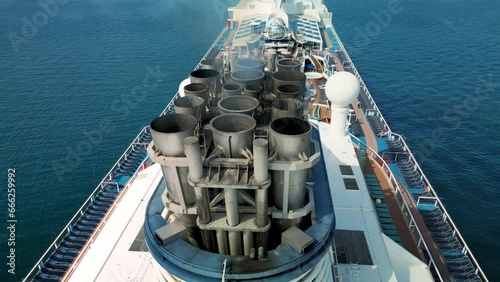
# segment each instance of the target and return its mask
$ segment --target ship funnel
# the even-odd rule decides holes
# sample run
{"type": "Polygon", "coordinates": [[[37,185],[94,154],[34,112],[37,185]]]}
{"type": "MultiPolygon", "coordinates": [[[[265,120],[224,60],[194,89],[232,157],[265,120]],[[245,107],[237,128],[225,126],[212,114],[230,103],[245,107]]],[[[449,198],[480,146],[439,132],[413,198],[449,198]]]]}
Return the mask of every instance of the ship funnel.
{"type": "Polygon", "coordinates": [[[205,105],[207,105],[209,100],[208,99],[208,87],[206,84],[200,83],[192,83],[185,86],[184,89],[185,96],[196,96],[201,98],[205,100],[204,101],[205,105]]]}
{"type": "MultiPolygon", "coordinates": [[[[190,136],[194,136],[198,123],[196,118],[186,114],[178,113],[159,117],[152,121],[150,125],[153,141],[156,147],[160,152],[162,156],[169,157],[185,157],[184,143],[184,139],[190,136]]],[[[162,170],[167,187],[166,192],[161,198],[164,205],[167,198],[178,205],[182,203],[183,205],[190,206],[194,205],[196,201],[194,190],[187,181],[188,170],[187,166],[184,166],[173,161],[162,163],[162,170]]],[[[175,213],[176,217],[187,227],[196,227],[196,216],[179,213],[175,213]]],[[[159,157],[150,154],[150,158],[155,159],[159,157]]]]}
{"type": "Polygon", "coordinates": [[[253,117],[254,110],[259,106],[259,101],[252,97],[241,95],[237,96],[233,96],[227,97],[223,99],[218,102],[218,107],[222,114],[237,113],[245,114],[253,117]]]}
{"type": "Polygon", "coordinates": [[[183,139],[189,136],[193,136],[197,125],[197,120],[195,117],[185,114],[180,113],[176,114],[165,115],[157,118],[151,122],[150,126],[153,140],[157,149],[165,156],[170,157],[179,157],[184,156],[184,152],[183,139]]]}
{"type": "Polygon", "coordinates": [[[247,84],[244,89],[244,95],[247,96],[252,97],[256,99],[259,99],[263,91],[263,89],[262,85],[258,84],[247,84]]]}
{"type": "Polygon", "coordinates": [[[231,96],[241,95],[241,89],[240,85],[236,84],[233,84],[227,83],[223,85],[222,92],[222,98],[228,97],[231,96]]]}
{"type": "MultiPolygon", "coordinates": [[[[310,140],[312,129],[310,124],[303,120],[296,118],[280,118],[271,122],[270,127],[272,141],[280,159],[287,161],[296,161],[300,159],[298,155],[304,153],[309,157],[310,140]]],[[[305,206],[305,193],[306,189],[305,185],[307,180],[308,173],[308,169],[301,170],[289,170],[288,179],[284,179],[288,175],[282,171],[273,171],[271,195],[272,193],[273,202],[278,209],[282,210],[285,202],[290,210],[296,210],[305,206]],[[288,183],[288,198],[284,202],[285,190],[285,183],[288,183]]],[[[287,229],[292,226],[300,224],[302,218],[284,219],[275,220],[276,226],[281,229],[287,229]]]]}
{"type": "Polygon", "coordinates": [[[275,142],[276,149],[281,159],[292,161],[299,159],[299,153],[305,152],[306,155],[308,155],[310,145],[311,131],[311,126],[308,122],[298,118],[280,118],[271,122],[270,127],[271,131],[271,135],[275,142]]]}
{"type": "Polygon", "coordinates": [[[278,91],[278,87],[282,85],[286,85],[291,84],[298,85],[302,90],[304,93],[306,90],[305,83],[306,79],[306,75],[304,73],[293,71],[278,71],[272,75],[272,93],[276,95],[278,91]]]}
{"type": "Polygon", "coordinates": [[[223,61],[220,59],[204,59],[206,60],[202,60],[200,64],[200,69],[209,69],[219,71],[220,73],[223,66],[223,61]]]}
{"type": "Polygon", "coordinates": [[[296,59],[285,58],[283,59],[282,59],[277,62],[278,70],[279,71],[295,71],[300,72],[301,67],[302,63],[301,61],[296,59]]]}
{"type": "Polygon", "coordinates": [[[178,98],[174,101],[175,111],[177,113],[181,113],[190,115],[194,117],[198,120],[200,124],[203,124],[206,119],[205,101],[201,97],[193,96],[187,96],[178,98]]]}
{"type": "Polygon", "coordinates": [[[253,58],[244,58],[236,61],[236,66],[235,70],[250,70],[263,71],[264,67],[266,64],[266,62],[262,60],[253,58]]]}
{"type": "Polygon", "coordinates": [[[277,92],[273,94],[275,94],[277,98],[293,98],[299,100],[303,100],[303,91],[301,87],[297,85],[291,84],[284,84],[279,86],[278,85],[277,92]]]}
{"type": "Polygon", "coordinates": [[[263,80],[265,76],[264,72],[256,70],[248,69],[244,70],[238,70],[231,73],[231,78],[234,83],[239,85],[243,88],[248,84],[262,84],[263,80]]]}
{"type": "Polygon", "coordinates": [[[272,104],[272,121],[277,120],[275,119],[289,117],[301,118],[303,113],[303,106],[302,102],[296,99],[290,98],[284,98],[280,99],[276,99],[272,104]]]}
{"type": "Polygon", "coordinates": [[[254,118],[243,114],[232,113],[230,114],[222,115],[212,119],[210,123],[212,130],[215,145],[221,147],[226,157],[231,158],[238,158],[242,156],[241,153],[242,149],[248,148],[248,149],[252,148],[253,136],[254,130],[256,126],[256,122],[254,118]]]}
{"type": "Polygon", "coordinates": [[[220,91],[221,87],[221,81],[220,74],[218,71],[210,69],[199,69],[190,73],[190,81],[193,83],[203,83],[207,85],[209,89],[209,93],[213,98],[220,91]]]}

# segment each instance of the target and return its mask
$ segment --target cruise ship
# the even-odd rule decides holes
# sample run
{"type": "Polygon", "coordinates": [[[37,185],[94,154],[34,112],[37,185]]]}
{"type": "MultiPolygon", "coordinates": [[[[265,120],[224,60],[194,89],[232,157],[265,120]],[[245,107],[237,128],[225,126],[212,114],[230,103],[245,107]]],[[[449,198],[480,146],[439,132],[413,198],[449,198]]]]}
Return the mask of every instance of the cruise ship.
{"type": "Polygon", "coordinates": [[[193,71],[179,78],[179,90],[161,114],[142,130],[23,280],[29,281],[383,281],[489,281],[401,135],[391,130],[339,38],[332,23],[332,16],[321,0],[243,0],[229,10],[227,24],[193,71]]]}

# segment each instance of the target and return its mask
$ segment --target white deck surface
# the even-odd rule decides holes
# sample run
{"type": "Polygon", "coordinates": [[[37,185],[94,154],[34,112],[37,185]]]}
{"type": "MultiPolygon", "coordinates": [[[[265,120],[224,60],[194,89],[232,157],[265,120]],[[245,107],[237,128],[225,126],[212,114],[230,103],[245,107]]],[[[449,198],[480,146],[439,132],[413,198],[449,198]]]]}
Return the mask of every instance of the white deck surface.
{"type": "Polygon", "coordinates": [[[134,252],[128,251],[132,243],[141,229],[144,221],[146,207],[152,194],[156,188],[162,177],[161,169],[159,165],[155,164],[141,172],[139,174],[124,196],[108,221],[79,264],[68,281],[158,281],[157,276],[153,267],[152,258],[149,252],[134,252]]]}
{"type": "MultiPolygon", "coordinates": [[[[338,264],[338,271],[341,281],[399,281],[394,269],[400,266],[392,261],[375,210],[361,169],[352,143],[348,136],[341,138],[334,138],[331,133],[329,124],[313,122],[318,125],[322,142],[323,156],[326,166],[331,189],[336,219],[336,230],[351,230],[364,231],[371,257],[374,265],[364,265],[338,264]],[[343,178],[355,178],[360,190],[346,190],[343,178]],[[339,165],[351,165],[355,176],[342,176],[339,165]]],[[[411,270],[413,281],[433,281],[428,271],[422,263],[411,270]]],[[[405,259],[412,255],[393,241],[390,247],[393,253],[399,252],[404,254],[405,259]]],[[[402,279],[401,281],[409,281],[402,279]]]]}

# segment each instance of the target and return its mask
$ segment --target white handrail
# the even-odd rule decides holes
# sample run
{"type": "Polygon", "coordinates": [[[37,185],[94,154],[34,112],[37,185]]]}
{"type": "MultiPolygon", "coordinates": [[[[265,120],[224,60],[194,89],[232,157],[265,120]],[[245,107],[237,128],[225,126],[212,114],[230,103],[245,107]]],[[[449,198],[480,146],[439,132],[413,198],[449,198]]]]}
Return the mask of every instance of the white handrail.
{"type": "Polygon", "coordinates": [[[451,217],[448,213],[437,194],[432,186],[418,163],[415,158],[402,136],[396,133],[392,133],[398,138],[398,140],[402,142],[404,149],[408,152],[411,159],[417,170],[422,177],[426,186],[427,186],[432,195],[434,195],[435,199],[437,202],[442,212],[445,216],[445,218],[451,226],[456,236],[459,240],[463,247],[466,251],[466,255],[470,258],[477,271],[477,274],[481,276],[482,279],[488,281],[485,275],[476,259],[469,248],[455,224],[451,217]]]}
{"type": "Polygon", "coordinates": [[[40,268],[40,266],[53,252],[57,250],[57,245],[60,240],[68,235],[71,225],[79,220],[83,214],[83,210],[87,208],[90,204],[92,202],[92,198],[102,190],[106,184],[105,183],[112,179],[112,174],[114,174],[114,171],[120,167],[120,163],[125,160],[127,155],[132,151],[135,144],[144,134],[148,129],[148,127],[144,127],[140,132],[134,139],[134,140],[127,148],[117,161],[108,172],[105,176],[86,200],[67,224],[48,248],[30,271],[22,281],[25,281],[32,275],[36,274],[40,268]]]}
{"type": "MultiPolygon", "coordinates": [[[[363,84],[363,89],[375,110],[377,111],[378,115],[386,128],[390,137],[394,135],[400,139],[403,143],[405,149],[409,154],[419,172],[423,178],[425,183],[436,197],[440,208],[445,215],[457,235],[457,237],[465,250],[466,255],[470,258],[473,264],[476,269],[476,273],[485,281],[489,281],[486,277],[479,264],[466,243],[455,224],[446,210],[444,206],[435,192],[427,178],[418,164],[415,159],[409,148],[404,140],[400,135],[393,132],[392,131],[380,111],[367,87],[356,68],[352,60],[347,52],[334,27],[332,26],[331,30],[339,44],[343,53],[349,61],[350,66],[354,74],[358,77],[359,81],[363,84]]],[[[352,135],[356,139],[362,143],[359,139],[352,135]]],[[[385,165],[385,161],[381,158],[384,163],[385,165]]],[[[364,145],[368,148],[370,147],[364,145]]],[[[375,152],[377,155],[379,154],[375,152]]]]}
{"type": "MultiPolygon", "coordinates": [[[[389,178],[391,182],[396,188],[396,196],[398,191],[402,195],[402,191],[397,180],[392,172],[392,171],[384,159],[374,150],[355,136],[350,133],[351,138],[357,141],[364,146],[371,152],[370,156],[375,159],[373,156],[375,155],[382,163],[382,168],[386,169],[389,173],[389,178]]],[[[433,258],[429,249],[423,238],[422,234],[417,225],[412,213],[408,213],[411,219],[410,226],[413,221],[413,225],[417,231],[419,236],[419,242],[422,242],[429,256],[431,263],[436,271],[437,274],[441,281],[444,281],[440,274],[439,270],[437,268],[433,258]]],[[[403,203],[407,210],[410,210],[409,206],[404,197],[402,197],[403,203]]]]}
{"type": "MultiPolygon", "coordinates": [[[[104,186],[102,185],[111,179],[114,171],[120,167],[120,163],[126,159],[126,157],[133,149],[137,144],[140,139],[149,128],[149,126],[145,126],[140,132],[133,141],[127,148],[110,170],[101,181],[80,208],[70,220],[67,224],[33,267],[24,278],[23,281],[34,278],[33,276],[41,269],[40,265],[47,260],[54,251],[57,251],[57,248],[59,241],[68,235],[71,225],[80,219],[83,214],[83,210],[89,206],[94,196],[99,193],[104,186]]],[[[206,59],[222,38],[228,29],[228,27],[224,27],[222,31],[195,68],[196,71],[201,65],[201,61],[206,59]]],[[[161,113],[160,116],[172,111],[174,107],[173,102],[180,94],[177,92],[161,113]]],[[[132,178],[136,176],[135,172],[132,178]]]]}
{"type": "Polygon", "coordinates": [[[385,126],[385,128],[387,128],[389,136],[393,133],[392,132],[385,119],[382,115],[379,109],[372,96],[363,80],[355,66],[352,60],[347,52],[334,27],[332,25],[331,29],[334,35],[340,46],[342,51],[348,60],[349,61],[349,65],[351,68],[353,72],[357,77],[360,82],[363,86],[363,90],[364,90],[373,107],[378,113],[381,120],[385,126]]]}

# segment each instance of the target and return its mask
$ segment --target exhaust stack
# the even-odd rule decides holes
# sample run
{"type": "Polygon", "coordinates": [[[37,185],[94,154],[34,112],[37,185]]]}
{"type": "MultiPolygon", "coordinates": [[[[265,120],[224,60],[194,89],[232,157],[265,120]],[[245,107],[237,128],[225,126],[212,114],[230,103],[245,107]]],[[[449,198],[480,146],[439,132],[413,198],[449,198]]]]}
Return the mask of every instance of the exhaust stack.
{"type": "Polygon", "coordinates": [[[196,118],[200,125],[204,123],[206,119],[205,101],[201,97],[193,96],[187,96],[183,97],[180,97],[174,101],[175,111],[176,113],[180,113],[187,114],[196,118]]]}
{"type": "Polygon", "coordinates": [[[210,69],[199,69],[190,73],[190,81],[193,83],[202,83],[207,85],[209,90],[208,92],[210,97],[215,97],[220,91],[222,82],[221,81],[220,73],[216,70],[210,69]]]}
{"type": "Polygon", "coordinates": [[[236,84],[233,84],[227,83],[223,85],[222,92],[222,98],[225,98],[231,96],[241,95],[241,89],[240,85],[236,84]]]}
{"type": "Polygon", "coordinates": [[[252,97],[241,95],[233,96],[227,97],[223,99],[218,102],[218,107],[222,114],[237,113],[244,114],[252,116],[255,110],[259,105],[259,101],[252,97]]]}
{"type": "Polygon", "coordinates": [[[257,84],[261,85],[263,82],[265,76],[264,72],[258,70],[248,69],[244,69],[242,70],[237,70],[231,73],[231,78],[233,82],[234,83],[240,85],[243,89],[246,85],[251,84],[257,84]]]}
{"type": "Polygon", "coordinates": [[[287,85],[291,84],[299,86],[302,90],[304,93],[306,90],[305,83],[306,79],[306,75],[304,73],[293,71],[278,71],[272,75],[272,93],[276,95],[277,92],[278,94],[278,87],[282,85],[287,85]]]}
{"type": "Polygon", "coordinates": [[[279,86],[276,93],[275,94],[277,98],[291,98],[303,101],[303,91],[301,87],[297,85],[291,84],[284,84],[279,86]]]}
{"type": "Polygon", "coordinates": [[[251,148],[253,140],[253,135],[256,124],[256,120],[247,115],[236,113],[229,113],[231,114],[222,115],[212,119],[210,123],[212,130],[215,145],[221,147],[224,153],[227,158],[238,158],[242,156],[241,153],[242,149],[251,148]]]}
{"type": "Polygon", "coordinates": [[[295,59],[286,58],[282,59],[277,62],[278,70],[279,71],[293,71],[300,72],[301,66],[302,66],[302,62],[301,61],[296,59],[295,59]]]}
{"type": "Polygon", "coordinates": [[[303,106],[302,102],[296,99],[290,98],[283,98],[281,99],[276,99],[272,104],[272,112],[271,117],[272,121],[276,120],[276,119],[288,117],[301,118],[303,113],[303,106]]]}
{"type": "MultiPolygon", "coordinates": [[[[199,121],[194,117],[186,114],[178,113],[159,117],[152,121],[150,125],[154,145],[159,152],[160,156],[177,158],[185,156],[184,151],[184,138],[194,136],[199,121]]],[[[196,203],[196,198],[193,187],[189,185],[187,180],[188,170],[187,166],[183,166],[168,162],[163,162],[162,164],[162,171],[167,185],[166,194],[162,194],[162,203],[167,206],[167,199],[180,206],[186,208],[192,206],[196,203]]],[[[179,213],[175,213],[176,217],[187,227],[196,227],[196,216],[179,213]]],[[[153,156],[148,150],[149,157],[156,161],[158,158],[155,153],[153,156]]]]}
{"type": "MultiPolygon", "coordinates": [[[[272,145],[276,150],[280,159],[284,161],[296,161],[300,160],[299,155],[304,154],[309,157],[310,141],[312,129],[310,124],[306,121],[296,118],[280,118],[271,122],[270,127],[271,139],[273,143],[272,145]]],[[[273,202],[278,209],[283,210],[286,204],[286,210],[296,210],[305,206],[305,200],[306,184],[308,173],[307,167],[306,169],[290,171],[286,180],[285,178],[287,174],[283,171],[273,171],[271,191],[273,202]],[[288,189],[288,197],[285,199],[285,189],[288,189]],[[286,183],[288,183],[288,187],[285,187],[286,183]]],[[[280,229],[286,229],[294,225],[300,224],[302,218],[297,218],[293,219],[278,219],[274,221],[280,229]]]]}

